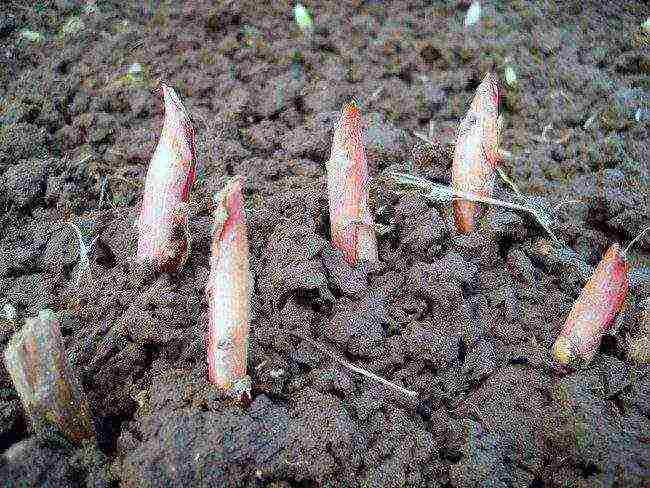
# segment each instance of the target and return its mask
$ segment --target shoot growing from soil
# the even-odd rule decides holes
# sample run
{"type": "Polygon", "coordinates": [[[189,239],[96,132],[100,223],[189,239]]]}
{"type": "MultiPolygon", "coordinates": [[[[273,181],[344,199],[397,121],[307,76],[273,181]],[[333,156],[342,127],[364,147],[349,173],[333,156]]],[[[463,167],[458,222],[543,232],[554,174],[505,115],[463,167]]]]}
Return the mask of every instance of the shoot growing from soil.
{"type": "Polygon", "coordinates": [[[4,358],[6,368],[18,393],[33,431],[38,432],[53,426],[72,442],[78,443],[85,439],[93,439],[95,434],[90,415],[90,411],[80,384],[68,362],[57,318],[51,310],[42,310],[38,317],[28,319],[22,329],[13,336],[5,351],[4,358]]]}
{"type": "Polygon", "coordinates": [[[345,105],[335,131],[330,157],[326,164],[328,185],[332,245],[342,251],[347,261],[354,266],[359,260],[378,261],[376,236],[374,230],[374,221],[368,203],[368,168],[362,138],[362,124],[360,112],[356,104],[352,102],[345,105]]]}
{"type": "Polygon", "coordinates": [[[621,307],[627,296],[628,290],[628,272],[627,253],[632,245],[650,228],[647,228],[634,238],[626,248],[622,250],[619,244],[612,245],[607,251],[575,302],[561,332],[554,344],[552,350],[553,357],[558,363],[574,367],[585,367],[591,362],[600,344],[602,338],[611,328],[614,317],[621,307]]]}
{"type": "MultiPolygon", "coordinates": [[[[459,125],[453,159],[451,185],[454,190],[463,193],[474,193],[482,197],[490,198],[493,190],[495,175],[495,170],[500,160],[499,147],[503,118],[498,116],[499,90],[497,79],[492,73],[488,73],[477,89],[469,110],[459,125]]],[[[468,233],[472,231],[478,216],[478,209],[474,201],[466,199],[452,201],[453,216],[459,233],[468,233]]]]}
{"type": "Polygon", "coordinates": [[[209,381],[234,398],[241,399],[247,395],[250,399],[251,382],[247,372],[250,312],[250,296],[252,292],[251,274],[249,268],[249,253],[247,233],[242,194],[242,178],[235,177],[214,197],[216,208],[214,212],[213,235],[210,263],[210,270],[206,291],[209,307],[207,360],[209,381]]]}
{"type": "Polygon", "coordinates": [[[147,173],[141,211],[138,222],[139,231],[137,255],[138,260],[151,260],[158,271],[171,272],[176,270],[184,264],[190,252],[190,240],[187,228],[189,194],[195,178],[196,157],[194,129],[188,113],[174,90],[165,84],[161,84],[165,113],[164,123],[160,139],[153,156],[147,173]]]}

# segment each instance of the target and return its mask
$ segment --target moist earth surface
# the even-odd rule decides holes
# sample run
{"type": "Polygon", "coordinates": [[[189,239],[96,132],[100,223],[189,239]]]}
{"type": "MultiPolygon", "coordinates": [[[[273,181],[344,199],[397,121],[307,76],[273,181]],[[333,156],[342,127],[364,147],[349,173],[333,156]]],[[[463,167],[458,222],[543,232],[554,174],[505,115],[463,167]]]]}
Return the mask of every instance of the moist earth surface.
{"type": "MultiPolygon", "coordinates": [[[[314,27],[304,33],[295,22],[291,2],[217,1],[60,1],[6,2],[0,13],[0,301],[17,312],[0,318],[0,350],[28,317],[47,307],[57,312],[69,359],[89,399],[98,441],[75,447],[54,432],[32,433],[5,366],[0,366],[0,477],[6,486],[105,487],[247,486],[266,487],[642,487],[650,477],[650,369],[630,360],[629,341],[650,332],[650,237],[641,238],[629,252],[631,296],[587,369],[569,372],[554,365],[549,351],[588,275],[611,243],[627,243],[649,224],[650,47],[648,33],[640,27],[648,13],[645,2],[483,2],[479,21],[464,27],[469,1],[306,1],[314,27]],[[490,70],[502,80],[504,170],[523,193],[548,206],[574,199],[553,213],[553,232],[578,255],[566,257],[530,216],[486,206],[476,231],[463,237],[455,231],[449,202],[432,203],[417,193],[402,193],[379,177],[385,170],[406,172],[448,185],[455,131],[480,80],[490,70]],[[250,404],[235,405],[208,383],[206,357],[207,303],[205,297],[211,238],[211,197],[232,175],[242,175],[254,286],[249,365],[253,388],[250,404]],[[179,273],[161,275],[134,261],[139,210],[147,167],[162,128],[163,108],[156,86],[160,79],[174,87],[193,119],[197,134],[198,176],[190,198],[191,257],[179,273]],[[371,178],[371,203],[377,226],[380,263],[350,266],[330,243],[325,166],[340,108],[353,98],[361,109],[371,178]],[[307,337],[346,361],[418,393],[414,398],[354,372],[298,336],[307,337]],[[505,68],[515,69],[516,82],[505,83],[505,68]],[[431,144],[413,135],[427,133],[431,144]]],[[[505,198],[512,190],[500,180],[494,196],[505,198]]]]}

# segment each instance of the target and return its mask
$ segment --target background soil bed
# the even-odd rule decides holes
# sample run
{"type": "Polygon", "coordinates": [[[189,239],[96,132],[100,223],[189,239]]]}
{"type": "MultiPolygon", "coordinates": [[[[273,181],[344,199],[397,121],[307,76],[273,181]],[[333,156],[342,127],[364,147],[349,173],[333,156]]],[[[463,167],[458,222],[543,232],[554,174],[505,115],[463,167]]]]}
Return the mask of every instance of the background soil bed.
{"type": "MultiPolygon", "coordinates": [[[[333,486],[641,486],[649,476],[650,370],[628,361],[626,338],[641,327],[641,302],[650,295],[647,273],[635,273],[632,305],[621,315],[618,335],[606,339],[589,370],[563,376],[551,365],[548,352],[583,284],[583,273],[543,252],[546,235],[524,217],[501,210],[487,210],[479,234],[456,235],[447,205],[432,205],[416,195],[400,195],[378,183],[372,189],[374,215],[385,230],[379,238],[381,264],[350,268],[330,244],[324,167],[340,106],[354,96],[362,108],[371,176],[392,168],[448,183],[450,161],[447,149],[474,89],[486,71],[493,68],[502,79],[506,56],[517,66],[518,86],[503,86],[506,127],[503,146],[514,155],[503,167],[522,190],[554,202],[579,198],[586,204],[562,207],[556,233],[592,267],[612,242],[627,242],[648,224],[648,39],[638,27],[644,20],[643,2],[573,2],[554,9],[540,2],[484,3],[481,23],[468,31],[462,27],[465,11],[454,2],[305,2],[316,22],[313,36],[306,38],[292,20],[292,4],[249,2],[99,2],[94,13],[73,1],[58,1],[27,8],[13,1],[0,18],[0,108],[0,303],[12,303],[21,319],[49,306],[58,312],[70,359],[83,380],[99,432],[99,447],[74,448],[52,433],[30,436],[7,372],[0,366],[0,479],[25,480],[28,486],[333,486]],[[254,284],[250,371],[254,387],[252,404],[244,409],[228,403],[206,381],[204,287],[207,279],[210,233],[209,195],[234,174],[243,174],[254,284]],[[192,197],[192,257],[178,275],[159,275],[133,263],[136,237],[134,227],[146,169],[162,124],[162,103],[151,89],[158,78],[175,87],[195,120],[200,169],[192,197]],[[287,331],[313,337],[348,360],[420,394],[416,401],[357,376],[287,331]],[[67,219],[98,240],[91,255],[92,281],[76,282],[80,271],[77,239],[67,219]],[[439,146],[424,145],[410,131],[426,132],[431,119],[439,146]],[[145,69],[142,82],[126,77],[128,67],[137,61],[145,69]],[[60,31],[72,17],[82,19],[83,27],[74,33],[60,31]],[[21,35],[22,28],[44,34],[36,44],[21,35]]],[[[631,268],[648,269],[650,240],[646,235],[631,254],[631,268]]],[[[0,321],[0,342],[5,346],[18,324],[0,321]]]]}

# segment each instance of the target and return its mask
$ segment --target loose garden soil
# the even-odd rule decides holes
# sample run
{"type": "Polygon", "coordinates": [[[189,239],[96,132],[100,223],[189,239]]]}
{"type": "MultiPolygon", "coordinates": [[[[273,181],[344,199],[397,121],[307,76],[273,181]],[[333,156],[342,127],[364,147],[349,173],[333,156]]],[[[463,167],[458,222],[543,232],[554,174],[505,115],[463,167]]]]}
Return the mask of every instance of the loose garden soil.
{"type": "Polygon", "coordinates": [[[650,43],[640,25],[648,14],[646,2],[542,1],[483,2],[479,24],[463,27],[468,1],[304,1],[314,20],[313,33],[304,35],[293,19],[293,4],[285,1],[99,1],[93,9],[73,0],[5,3],[0,14],[0,305],[12,304],[19,317],[0,321],[0,350],[25,319],[48,307],[58,313],[69,356],[89,399],[97,431],[97,445],[72,446],[54,433],[31,434],[5,366],[0,366],[0,479],[2,486],[103,487],[253,486],[258,487],[642,487],[650,480],[650,369],[628,360],[628,343],[648,318],[650,238],[647,234],[630,252],[631,299],[588,369],[572,373],[553,366],[549,351],[589,272],[612,242],[628,242],[649,224],[650,43]],[[487,209],[475,234],[457,235],[448,204],[432,204],[417,194],[402,194],[376,177],[386,170],[404,171],[448,184],[455,130],[483,74],[493,69],[502,80],[506,62],[516,67],[517,85],[501,84],[506,125],[502,147],[512,154],[502,166],[522,191],[551,203],[580,199],[558,211],[555,232],[585,262],[579,267],[553,249],[546,233],[527,217],[497,208],[487,209]],[[233,175],[243,175],[254,288],[249,369],[254,385],[250,405],[233,405],[207,382],[205,285],[208,273],[211,232],[210,196],[233,175]],[[162,126],[163,111],[155,80],[164,80],[176,89],[196,123],[199,173],[191,198],[192,257],[179,273],[162,275],[134,262],[137,217],[147,167],[162,126]],[[360,104],[365,123],[373,210],[378,226],[380,264],[350,267],[330,244],[325,169],[339,109],[353,97],[360,104]],[[418,393],[414,399],[354,373],[288,331],[312,338],[343,359],[418,393]],[[78,241],[71,220],[92,246],[89,273],[80,265],[78,241]],[[433,146],[413,136],[413,131],[427,132],[431,120],[433,146]],[[127,73],[135,62],[143,66],[142,80],[127,73]],[[27,39],[24,29],[42,34],[41,41],[27,39]]]}

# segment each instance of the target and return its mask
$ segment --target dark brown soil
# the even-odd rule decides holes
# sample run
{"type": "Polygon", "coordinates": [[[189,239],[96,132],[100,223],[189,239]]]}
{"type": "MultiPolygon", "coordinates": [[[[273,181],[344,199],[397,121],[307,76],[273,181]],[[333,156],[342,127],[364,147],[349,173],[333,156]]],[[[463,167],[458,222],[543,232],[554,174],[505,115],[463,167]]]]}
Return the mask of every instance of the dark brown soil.
{"type": "Polygon", "coordinates": [[[637,304],[650,295],[650,235],[630,252],[632,304],[620,315],[618,333],[606,338],[588,370],[566,374],[554,369],[548,352],[583,284],[585,272],[556,255],[541,255],[545,233],[525,217],[501,210],[489,209],[478,233],[463,238],[454,231],[447,205],[433,205],[416,195],[400,195],[378,183],[372,190],[375,217],[380,226],[380,265],[350,268],[329,243],[325,168],[338,109],[352,96],[360,103],[367,126],[367,145],[372,177],[387,169],[408,171],[442,182],[449,182],[448,144],[480,78],[491,68],[503,79],[506,56],[517,68],[518,86],[503,85],[506,126],[503,147],[513,154],[503,167],[524,191],[552,202],[580,198],[585,204],[563,206],[554,230],[591,267],[610,243],[628,241],[649,223],[650,43],[640,27],[648,13],[646,2],[587,1],[541,2],[484,2],[481,23],[467,30],[463,25],[467,1],[305,1],[316,23],[312,36],[303,35],[293,20],[291,3],[283,1],[99,1],[93,13],[76,0],[13,2],[0,11],[0,305],[12,304],[19,318],[0,321],[0,345],[4,346],[23,319],[48,306],[58,314],[70,356],[88,394],[98,432],[99,446],[72,447],[54,433],[30,434],[5,367],[0,365],[0,478],[2,486],[111,487],[263,486],[274,487],[642,487],[650,477],[650,370],[627,359],[627,339],[641,327],[637,304]],[[206,285],[211,223],[207,198],[233,174],[243,174],[255,288],[249,369],[254,383],[252,403],[244,408],[226,402],[205,379],[206,285]],[[133,263],[136,218],[146,168],[161,129],[162,107],[151,83],[162,78],[175,88],[196,120],[200,169],[192,197],[192,257],[176,275],[159,275],[133,263]],[[419,393],[413,400],[352,372],[292,334],[291,330],[313,338],[357,365],[419,393]],[[81,272],[77,237],[66,221],[76,222],[89,243],[98,236],[90,254],[92,278],[81,272]],[[431,119],[440,148],[434,149],[412,136],[413,129],[425,132],[431,119]],[[143,83],[126,77],[128,67],[137,61],[145,68],[143,83]],[[24,38],[23,28],[43,34],[40,43],[24,38]],[[80,31],[68,32],[75,16],[84,23],[80,31]]]}

